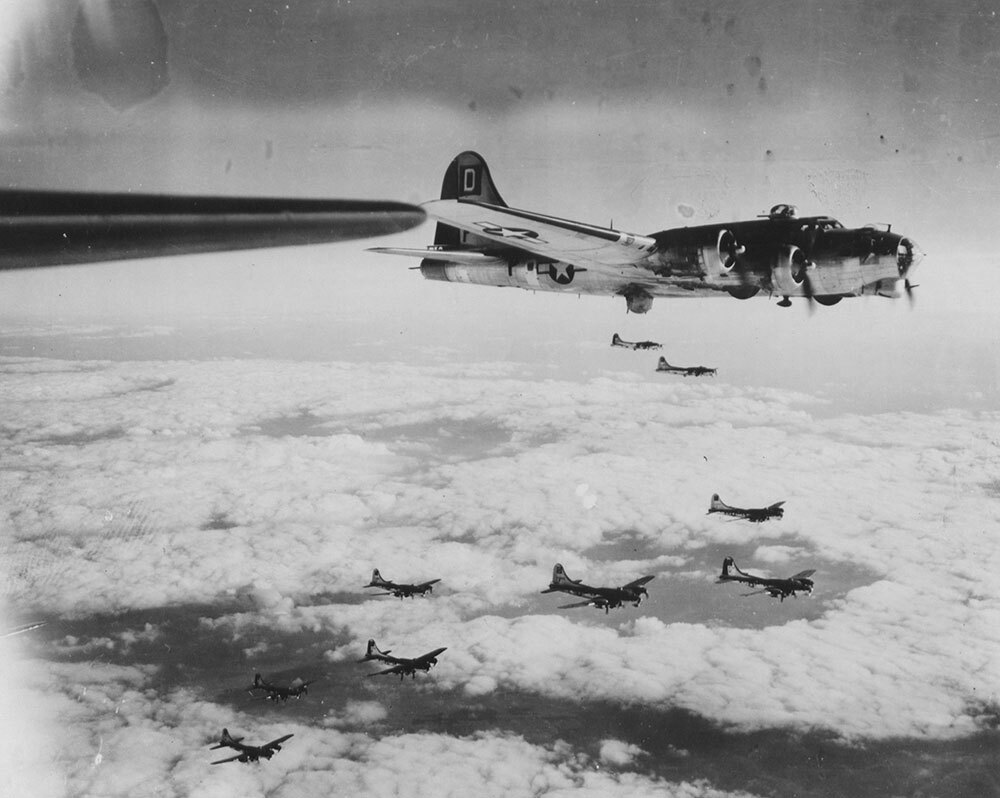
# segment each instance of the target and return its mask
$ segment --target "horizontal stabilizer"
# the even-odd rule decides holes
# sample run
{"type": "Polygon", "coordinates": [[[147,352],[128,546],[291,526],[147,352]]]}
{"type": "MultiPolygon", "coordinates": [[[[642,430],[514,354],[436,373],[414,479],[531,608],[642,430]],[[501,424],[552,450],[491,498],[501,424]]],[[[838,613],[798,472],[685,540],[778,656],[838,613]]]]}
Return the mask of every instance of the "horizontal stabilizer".
{"type": "Polygon", "coordinates": [[[507,264],[504,259],[476,251],[468,250],[411,249],[405,248],[377,247],[379,248],[369,248],[367,251],[385,254],[422,258],[427,260],[447,262],[473,266],[501,266],[507,264]]]}

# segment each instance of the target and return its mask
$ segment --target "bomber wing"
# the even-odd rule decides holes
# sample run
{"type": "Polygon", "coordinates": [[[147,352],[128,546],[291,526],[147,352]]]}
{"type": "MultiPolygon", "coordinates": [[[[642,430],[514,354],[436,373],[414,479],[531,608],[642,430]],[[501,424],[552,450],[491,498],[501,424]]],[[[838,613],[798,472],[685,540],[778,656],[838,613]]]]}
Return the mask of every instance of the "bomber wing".
{"type": "Polygon", "coordinates": [[[644,585],[653,579],[655,575],[650,575],[635,580],[625,585],[624,588],[629,588],[638,587],[644,585]]]}
{"type": "Polygon", "coordinates": [[[289,734],[282,737],[276,739],[259,747],[263,751],[279,748],[280,744],[284,742],[293,736],[293,734],[289,734]]]}
{"type": "Polygon", "coordinates": [[[380,671],[367,674],[369,677],[373,676],[391,674],[399,674],[409,670],[408,666],[400,664],[402,665],[395,665],[389,668],[380,671]]]}
{"type": "Polygon", "coordinates": [[[423,664],[432,660],[447,649],[443,647],[434,650],[414,659],[410,661],[410,664],[423,664]]]}
{"type": "Polygon", "coordinates": [[[0,190],[0,270],[17,269],[252,248],[324,243],[399,232],[419,224],[426,216],[421,208],[403,203],[379,201],[227,197],[12,190],[0,190]]]}
{"type": "Polygon", "coordinates": [[[790,579],[795,580],[793,579],[807,578],[811,577],[815,573],[815,569],[808,569],[792,576],[790,579]]]}
{"type": "Polygon", "coordinates": [[[565,605],[561,605],[557,608],[562,609],[576,608],[590,606],[597,606],[603,602],[603,599],[598,598],[588,599],[590,600],[565,605]]]}
{"type": "Polygon", "coordinates": [[[227,758],[211,762],[210,764],[215,765],[235,761],[239,760],[244,756],[243,752],[234,756],[227,758]]]}
{"type": "Polygon", "coordinates": [[[656,246],[654,238],[469,199],[443,199],[429,202],[422,206],[428,214],[446,224],[475,235],[503,247],[514,247],[548,260],[569,262],[578,267],[602,269],[609,267],[638,266],[645,261],[656,246]]]}
{"type": "Polygon", "coordinates": [[[419,584],[414,587],[417,589],[424,589],[428,588],[437,583],[441,581],[440,579],[434,579],[419,584]]]}

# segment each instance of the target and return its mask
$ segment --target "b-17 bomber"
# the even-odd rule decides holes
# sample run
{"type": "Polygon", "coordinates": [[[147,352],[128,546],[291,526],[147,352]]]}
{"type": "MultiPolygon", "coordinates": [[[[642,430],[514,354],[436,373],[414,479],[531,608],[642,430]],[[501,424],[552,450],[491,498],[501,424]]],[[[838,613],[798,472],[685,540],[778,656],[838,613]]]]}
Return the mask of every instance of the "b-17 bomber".
{"type": "Polygon", "coordinates": [[[783,297],[778,306],[789,307],[791,296],[828,307],[845,298],[872,295],[894,298],[913,295],[911,278],[923,254],[912,238],[892,231],[890,224],[848,228],[829,215],[799,216],[796,207],[782,202],[758,218],[669,229],[649,234],[638,234],[510,207],[499,194],[483,157],[469,150],[456,156],[446,170],[439,199],[421,205],[438,223],[433,245],[425,249],[376,248],[371,251],[421,258],[419,269],[426,279],[472,284],[625,298],[627,312],[648,313],[656,297],[728,296],[743,300],[758,295],[783,297]]]}
{"type": "Polygon", "coordinates": [[[214,750],[227,747],[239,751],[235,756],[211,762],[212,766],[233,761],[248,762],[257,762],[260,758],[269,759],[282,748],[281,744],[293,736],[293,733],[283,736],[260,746],[249,745],[242,743],[243,737],[232,737],[224,727],[219,743],[210,748],[214,750]]]}
{"type": "Polygon", "coordinates": [[[744,508],[731,506],[721,501],[719,494],[713,494],[707,514],[718,513],[741,518],[757,523],[761,523],[771,518],[782,519],[784,511],[783,506],[784,501],[776,502],[766,507],[754,508],[744,508]]]}
{"type": "Polygon", "coordinates": [[[403,658],[390,655],[391,650],[381,651],[377,646],[374,639],[369,639],[367,646],[366,655],[358,662],[377,661],[392,664],[389,668],[366,675],[375,676],[391,674],[399,674],[401,682],[407,674],[414,678],[417,670],[429,671],[432,666],[437,664],[437,657],[443,652],[447,650],[445,647],[439,648],[415,658],[403,658]]]}
{"type": "Polygon", "coordinates": [[[548,588],[540,593],[563,592],[585,598],[584,601],[560,606],[559,609],[564,609],[591,606],[604,610],[607,615],[610,609],[622,607],[626,601],[637,607],[641,602],[643,596],[649,597],[644,585],[655,577],[651,575],[642,577],[620,587],[596,587],[583,584],[581,580],[573,580],[569,578],[561,564],[557,563],[553,569],[552,579],[548,588]]]}
{"type": "Polygon", "coordinates": [[[655,350],[663,348],[661,344],[653,341],[644,341],[632,342],[621,339],[618,333],[614,333],[611,343],[611,347],[617,347],[626,348],[634,350],[655,350]]]}
{"type": "Polygon", "coordinates": [[[716,583],[735,582],[746,584],[751,588],[761,586],[763,589],[740,595],[746,596],[767,593],[772,597],[778,597],[782,603],[785,597],[794,596],[799,592],[809,594],[813,591],[814,582],[810,577],[815,573],[815,569],[805,570],[787,578],[773,578],[754,575],[740,570],[732,557],[728,556],[724,560],[721,573],[716,583]]]}
{"type": "Polygon", "coordinates": [[[401,599],[405,597],[413,598],[417,594],[423,595],[428,592],[433,592],[433,585],[442,580],[436,579],[417,584],[400,584],[384,579],[377,568],[372,571],[371,582],[363,588],[382,588],[388,592],[372,595],[391,595],[401,599]]]}
{"type": "Polygon", "coordinates": [[[247,690],[252,693],[259,691],[264,691],[264,697],[273,701],[287,701],[291,696],[297,699],[308,692],[308,686],[316,680],[304,681],[297,679],[287,686],[273,684],[263,679],[260,673],[256,673],[253,683],[247,690]]]}
{"type": "Polygon", "coordinates": [[[685,376],[715,376],[718,369],[702,366],[694,366],[688,367],[674,366],[668,363],[665,358],[660,356],[656,371],[661,372],[676,373],[685,376]]]}

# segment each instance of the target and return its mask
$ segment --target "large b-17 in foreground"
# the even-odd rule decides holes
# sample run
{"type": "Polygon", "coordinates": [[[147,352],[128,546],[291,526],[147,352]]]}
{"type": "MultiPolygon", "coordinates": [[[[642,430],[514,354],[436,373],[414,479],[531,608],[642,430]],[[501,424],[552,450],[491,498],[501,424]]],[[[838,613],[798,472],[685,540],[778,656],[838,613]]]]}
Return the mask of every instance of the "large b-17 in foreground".
{"type": "Polygon", "coordinates": [[[415,658],[402,658],[389,655],[391,650],[380,651],[373,639],[369,639],[367,646],[366,655],[358,662],[375,661],[390,663],[392,667],[376,672],[367,675],[374,676],[390,674],[399,674],[401,681],[407,674],[414,678],[417,670],[429,671],[431,667],[437,663],[437,657],[447,649],[442,647],[415,658]]]}
{"type": "Polygon", "coordinates": [[[791,296],[826,305],[832,305],[844,298],[872,294],[887,297],[910,295],[912,274],[923,254],[912,239],[891,231],[891,225],[848,229],[831,216],[798,216],[793,205],[777,204],[765,215],[754,219],[669,229],[646,236],[509,207],[497,191],[484,158],[468,150],[455,157],[446,171],[439,200],[423,203],[429,215],[439,220],[433,246],[426,249],[379,248],[374,251],[422,258],[419,269],[427,279],[568,293],[622,296],[629,312],[646,313],[656,297],[727,295],[745,300],[759,293],[784,297],[778,305],[789,306],[791,296]]]}
{"type": "Polygon", "coordinates": [[[585,601],[559,606],[560,609],[574,608],[592,605],[608,613],[611,608],[623,607],[624,602],[629,602],[638,607],[643,597],[649,595],[644,585],[655,577],[651,575],[640,578],[620,587],[596,587],[583,584],[581,580],[573,580],[569,578],[561,564],[557,563],[553,569],[552,579],[548,588],[540,593],[563,592],[585,598],[585,601]]]}
{"type": "Polygon", "coordinates": [[[297,679],[287,686],[273,684],[263,679],[260,673],[256,673],[254,683],[248,688],[248,692],[264,691],[267,699],[275,701],[279,700],[286,701],[291,697],[298,699],[303,695],[308,693],[308,685],[312,684],[314,680],[304,681],[297,679]]]}
{"type": "Polygon", "coordinates": [[[363,588],[384,588],[387,592],[373,595],[391,595],[400,598],[408,597],[412,598],[417,594],[423,595],[428,592],[433,592],[433,585],[442,580],[436,579],[417,584],[400,584],[384,579],[377,568],[372,571],[371,582],[363,588]]]}
{"type": "Polygon", "coordinates": [[[717,369],[703,366],[694,366],[688,367],[674,366],[668,363],[665,358],[660,356],[656,371],[660,372],[677,373],[687,376],[715,376],[717,369]]]}
{"type": "Polygon", "coordinates": [[[736,517],[741,517],[753,522],[760,523],[772,518],[782,519],[784,511],[783,507],[784,501],[776,502],[766,507],[756,508],[742,508],[728,505],[721,500],[719,494],[713,494],[707,514],[719,513],[736,517]]]}
{"type": "Polygon", "coordinates": [[[240,737],[234,739],[224,727],[219,743],[210,748],[214,750],[226,747],[234,749],[239,752],[235,756],[211,762],[214,765],[233,761],[248,762],[256,762],[261,758],[270,759],[276,752],[281,750],[282,744],[294,735],[292,734],[286,735],[260,746],[247,745],[241,742],[244,738],[240,737]]]}
{"type": "Polygon", "coordinates": [[[660,343],[652,341],[644,341],[632,342],[621,339],[618,333],[614,333],[611,343],[611,347],[617,347],[626,348],[634,350],[654,350],[663,348],[660,343]]]}
{"type": "Polygon", "coordinates": [[[716,583],[728,582],[732,581],[746,584],[750,587],[762,586],[761,590],[751,592],[743,595],[748,596],[766,592],[773,597],[777,597],[783,602],[784,597],[795,596],[797,592],[812,593],[814,582],[810,577],[815,573],[815,569],[806,570],[787,578],[774,578],[758,576],[741,571],[732,557],[727,556],[724,560],[722,571],[716,583]]]}

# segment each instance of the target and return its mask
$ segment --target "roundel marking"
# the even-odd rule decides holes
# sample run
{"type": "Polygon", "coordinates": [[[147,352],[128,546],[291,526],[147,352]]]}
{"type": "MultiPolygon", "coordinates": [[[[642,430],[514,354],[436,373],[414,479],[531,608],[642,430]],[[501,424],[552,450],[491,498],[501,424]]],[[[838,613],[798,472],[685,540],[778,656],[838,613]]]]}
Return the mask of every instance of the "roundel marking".
{"type": "Polygon", "coordinates": [[[558,264],[549,264],[549,277],[555,282],[561,285],[566,285],[571,284],[575,276],[575,267],[571,264],[565,264],[565,266],[558,264]]]}

